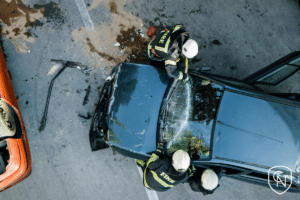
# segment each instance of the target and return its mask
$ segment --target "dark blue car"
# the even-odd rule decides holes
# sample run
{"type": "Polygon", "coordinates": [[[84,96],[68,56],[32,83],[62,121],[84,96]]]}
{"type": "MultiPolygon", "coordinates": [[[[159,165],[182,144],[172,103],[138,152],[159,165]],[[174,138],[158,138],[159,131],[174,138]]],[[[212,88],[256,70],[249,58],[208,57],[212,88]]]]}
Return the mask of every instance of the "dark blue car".
{"type": "Polygon", "coordinates": [[[190,80],[186,82],[175,80],[169,77],[165,69],[145,64],[124,63],[117,65],[107,79],[100,96],[100,99],[93,118],[90,130],[90,137],[91,147],[93,151],[110,146],[116,151],[125,156],[137,159],[147,160],[155,150],[158,142],[166,142],[167,151],[170,155],[178,148],[187,148],[187,140],[193,138],[200,139],[202,148],[191,158],[196,167],[221,167],[223,175],[241,180],[272,187],[283,191],[290,185],[289,191],[300,192],[300,94],[283,93],[279,94],[264,93],[259,87],[261,85],[276,86],[297,72],[300,68],[300,52],[294,52],[284,57],[243,80],[239,80],[198,71],[189,70],[190,80]],[[284,166],[276,181],[274,177],[277,172],[271,167],[284,166]],[[285,181],[286,185],[277,185],[279,179],[285,181]]]}

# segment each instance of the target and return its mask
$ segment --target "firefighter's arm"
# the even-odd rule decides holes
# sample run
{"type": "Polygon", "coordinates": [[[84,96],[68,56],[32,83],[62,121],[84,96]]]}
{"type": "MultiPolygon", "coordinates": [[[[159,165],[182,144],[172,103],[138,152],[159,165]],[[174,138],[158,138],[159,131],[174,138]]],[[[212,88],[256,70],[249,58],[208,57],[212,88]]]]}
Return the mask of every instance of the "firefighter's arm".
{"type": "Polygon", "coordinates": [[[166,70],[170,76],[174,78],[175,79],[181,80],[185,81],[185,82],[189,80],[189,76],[181,71],[180,72],[177,68],[176,61],[166,60],[165,62],[165,66],[166,70]]]}
{"type": "Polygon", "coordinates": [[[165,152],[166,148],[165,150],[165,146],[166,144],[162,142],[160,143],[158,143],[156,151],[153,153],[152,154],[150,158],[147,163],[147,167],[151,170],[153,170],[157,169],[160,165],[160,160],[159,158],[163,156],[165,152]]]}

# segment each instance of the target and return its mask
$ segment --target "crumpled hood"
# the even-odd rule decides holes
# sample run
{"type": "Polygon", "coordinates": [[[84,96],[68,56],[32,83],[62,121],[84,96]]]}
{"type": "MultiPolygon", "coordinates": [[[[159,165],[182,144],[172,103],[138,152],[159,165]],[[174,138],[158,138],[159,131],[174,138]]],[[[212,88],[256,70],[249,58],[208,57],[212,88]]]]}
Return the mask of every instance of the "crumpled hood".
{"type": "Polygon", "coordinates": [[[165,70],[156,68],[152,66],[135,64],[123,63],[120,68],[114,82],[112,95],[110,101],[108,113],[106,121],[109,128],[109,144],[134,151],[138,151],[141,153],[146,153],[156,150],[156,143],[157,121],[163,97],[170,79],[165,70]]]}
{"type": "Polygon", "coordinates": [[[223,96],[218,115],[214,134],[213,151],[213,156],[264,166],[268,167],[281,166],[285,166],[290,168],[294,173],[300,165],[300,108],[295,107],[257,98],[226,91],[223,96]]]}

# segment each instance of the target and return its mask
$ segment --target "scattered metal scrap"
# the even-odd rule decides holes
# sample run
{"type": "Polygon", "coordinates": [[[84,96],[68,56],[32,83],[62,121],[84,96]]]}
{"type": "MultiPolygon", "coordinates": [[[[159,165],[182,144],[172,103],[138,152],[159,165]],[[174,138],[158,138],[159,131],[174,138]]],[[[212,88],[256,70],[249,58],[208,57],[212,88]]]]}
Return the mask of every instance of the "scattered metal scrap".
{"type": "Polygon", "coordinates": [[[83,105],[85,105],[90,101],[88,99],[91,88],[90,84],[86,90],[86,94],[84,98],[83,105]]]}
{"type": "Polygon", "coordinates": [[[83,73],[87,74],[88,72],[92,70],[93,69],[88,69],[88,67],[80,63],[76,62],[60,60],[51,59],[51,62],[57,63],[61,63],[63,66],[60,70],[54,77],[51,81],[50,85],[49,86],[47,98],[44,112],[39,129],[40,132],[44,130],[46,125],[47,116],[48,108],[50,100],[52,89],[55,80],[67,67],[80,69],[83,73]]]}
{"type": "Polygon", "coordinates": [[[88,111],[87,116],[85,116],[79,113],[78,116],[84,119],[88,119],[87,120],[92,118],[92,116],[88,111]]]}

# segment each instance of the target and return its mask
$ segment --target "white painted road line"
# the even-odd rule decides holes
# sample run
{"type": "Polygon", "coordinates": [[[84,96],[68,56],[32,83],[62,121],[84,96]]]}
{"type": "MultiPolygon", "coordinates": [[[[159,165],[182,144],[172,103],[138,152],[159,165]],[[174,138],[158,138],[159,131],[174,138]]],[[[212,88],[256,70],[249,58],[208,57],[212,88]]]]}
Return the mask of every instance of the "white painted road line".
{"type": "Polygon", "coordinates": [[[87,9],[85,4],[84,0],[75,0],[78,8],[80,12],[82,19],[86,28],[90,31],[94,31],[94,26],[87,9]]]}
{"type": "MultiPolygon", "coordinates": [[[[148,196],[148,199],[151,200],[159,200],[159,199],[156,192],[154,191],[148,190],[150,189],[145,188],[146,192],[148,196]]],[[[141,169],[141,168],[136,165],[140,174],[140,175],[143,181],[143,173],[141,169]]]]}

